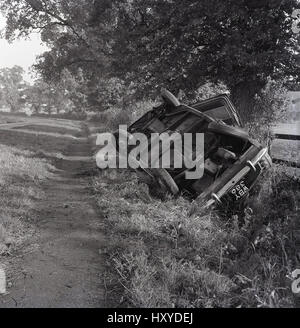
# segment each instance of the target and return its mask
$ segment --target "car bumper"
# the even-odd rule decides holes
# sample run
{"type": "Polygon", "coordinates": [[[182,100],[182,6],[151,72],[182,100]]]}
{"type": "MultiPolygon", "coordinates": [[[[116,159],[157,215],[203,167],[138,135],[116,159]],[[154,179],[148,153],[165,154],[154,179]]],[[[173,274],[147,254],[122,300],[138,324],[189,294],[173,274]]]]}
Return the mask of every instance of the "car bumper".
{"type": "MultiPolygon", "coordinates": [[[[268,153],[268,148],[263,148],[251,159],[247,159],[243,168],[239,171],[231,178],[225,182],[223,186],[215,191],[211,192],[210,195],[205,197],[205,198],[209,200],[205,202],[204,207],[206,208],[211,206],[217,203],[219,204],[223,204],[223,200],[224,196],[228,195],[231,190],[241,181],[247,177],[250,173],[253,174],[254,178],[251,184],[248,189],[250,190],[254,184],[257,178],[266,170],[271,167],[272,163],[272,159],[268,153]]],[[[199,197],[200,200],[204,198],[201,194],[199,197]]]]}

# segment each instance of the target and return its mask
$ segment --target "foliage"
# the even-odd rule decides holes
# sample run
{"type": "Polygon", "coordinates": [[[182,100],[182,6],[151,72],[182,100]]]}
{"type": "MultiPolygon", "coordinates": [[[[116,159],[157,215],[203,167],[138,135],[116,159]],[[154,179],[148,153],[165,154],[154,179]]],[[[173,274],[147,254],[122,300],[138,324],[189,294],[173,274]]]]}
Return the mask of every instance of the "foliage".
{"type": "Polygon", "coordinates": [[[51,114],[55,113],[58,114],[62,112],[76,112],[85,111],[87,104],[85,95],[81,90],[81,81],[77,77],[77,79],[66,70],[62,71],[61,79],[55,83],[53,82],[46,82],[40,78],[36,79],[32,85],[29,84],[23,80],[23,69],[17,65],[12,68],[4,68],[0,70],[0,105],[2,108],[6,107],[13,113],[26,109],[31,109],[31,112],[35,114],[44,113],[51,114]]]}
{"type": "Polygon", "coordinates": [[[32,109],[33,113],[37,114],[40,113],[57,114],[74,112],[72,113],[85,112],[87,105],[86,95],[83,93],[80,78],[80,76],[74,77],[68,70],[64,70],[61,75],[61,79],[55,83],[53,82],[46,82],[40,78],[35,80],[34,84],[26,88],[26,102],[32,109]]]}
{"type": "Polygon", "coordinates": [[[139,101],[134,103],[130,103],[125,107],[121,107],[115,106],[111,107],[105,111],[101,112],[93,113],[88,113],[88,120],[91,122],[97,122],[102,123],[106,130],[112,132],[118,129],[121,124],[129,125],[137,120],[147,112],[153,109],[156,103],[152,101],[148,101],[144,100],[145,101],[139,101]]]}
{"type": "Polygon", "coordinates": [[[87,0],[78,2],[74,0],[70,1],[63,0],[57,1],[23,0],[25,1],[2,1],[0,7],[6,14],[7,19],[6,38],[10,40],[16,37],[25,37],[35,30],[41,32],[42,39],[48,46],[50,50],[41,55],[35,66],[36,70],[40,73],[45,81],[55,85],[61,80],[69,79],[69,87],[73,82],[73,88],[67,87],[68,91],[76,110],[89,111],[105,110],[108,105],[115,105],[119,100],[123,88],[122,81],[107,75],[111,56],[110,47],[111,38],[109,28],[115,21],[110,2],[101,0],[92,2],[87,0]]]}
{"type": "Polygon", "coordinates": [[[270,145],[273,137],[272,132],[272,127],[279,122],[287,121],[288,109],[290,104],[289,99],[287,96],[288,92],[287,88],[284,85],[284,81],[279,81],[279,82],[269,79],[265,87],[264,87],[259,95],[256,95],[253,113],[249,116],[250,118],[247,124],[247,127],[251,136],[264,143],[270,145]]]}
{"type": "Polygon", "coordinates": [[[0,101],[1,105],[9,108],[12,112],[16,112],[21,108],[24,103],[24,90],[26,85],[23,79],[24,70],[19,66],[15,66],[11,68],[4,68],[0,69],[0,101]]]}
{"type": "Polygon", "coordinates": [[[138,76],[144,89],[151,88],[156,84],[168,86],[171,90],[195,90],[199,85],[208,80],[215,82],[223,82],[230,89],[231,93],[243,116],[247,118],[247,112],[251,112],[254,97],[266,84],[269,77],[278,81],[285,76],[294,77],[294,81],[299,79],[298,36],[291,31],[292,21],[291,15],[294,8],[298,5],[297,1],[238,1],[234,0],[222,1],[217,0],[209,1],[195,1],[187,0],[178,2],[162,0],[154,1],[143,1],[135,0],[123,6],[122,10],[123,14],[118,27],[119,40],[114,45],[117,52],[122,54],[123,60],[115,65],[121,73],[124,72],[124,67],[131,67],[132,76],[138,76]]]}
{"type": "Polygon", "coordinates": [[[221,94],[225,94],[229,95],[231,93],[230,92],[226,86],[222,83],[215,84],[215,83],[210,82],[206,82],[198,88],[193,92],[188,92],[186,96],[183,91],[182,93],[182,97],[187,99],[187,101],[191,101],[196,102],[210,98],[221,94]]]}
{"type": "Polygon", "coordinates": [[[208,81],[215,84],[222,83],[227,86],[243,117],[248,121],[255,110],[255,98],[271,79],[277,81],[287,77],[294,85],[299,79],[299,36],[293,33],[291,27],[293,23],[292,12],[297,6],[297,0],[242,1],[234,0],[206,0],[202,1],[184,0],[179,2],[164,0],[116,0],[112,1],[102,0],[91,1],[59,0],[44,1],[38,0],[20,0],[6,1],[0,2],[0,8],[7,16],[6,38],[25,37],[34,30],[41,31],[43,40],[51,49],[40,57],[36,68],[46,80],[58,81],[66,68],[76,80],[81,75],[83,87],[81,91],[87,98],[88,106],[91,110],[103,110],[117,102],[121,93],[123,99],[133,94],[140,99],[156,91],[162,85],[176,92],[182,90],[187,94],[193,92],[208,81]],[[116,90],[112,92],[112,80],[116,90]]]}

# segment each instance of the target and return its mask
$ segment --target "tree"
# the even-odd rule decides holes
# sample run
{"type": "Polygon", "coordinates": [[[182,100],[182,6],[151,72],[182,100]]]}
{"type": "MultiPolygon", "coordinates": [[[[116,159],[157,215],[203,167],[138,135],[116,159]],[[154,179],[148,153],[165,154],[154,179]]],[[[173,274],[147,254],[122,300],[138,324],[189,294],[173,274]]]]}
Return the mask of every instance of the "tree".
{"type": "Polygon", "coordinates": [[[33,86],[29,86],[26,90],[26,98],[27,104],[31,106],[33,113],[37,114],[41,112],[42,110],[43,105],[45,101],[44,96],[45,84],[42,80],[38,79],[40,80],[36,80],[33,86]]]}
{"type": "Polygon", "coordinates": [[[11,68],[6,68],[0,69],[0,93],[1,99],[3,104],[9,107],[10,111],[15,112],[21,109],[22,106],[25,102],[25,97],[24,92],[26,84],[23,79],[24,70],[19,66],[15,66],[11,68]]]}
{"type": "Polygon", "coordinates": [[[52,0],[48,1],[36,0],[14,0],[10,1],[2,0],[0,3],[0,10],[6,15],[7,21],[5,36],[9,41],[15,38],[28,36],[33,30],[41,32],[42,40],[49,46],[50,51],[45,53],[41,61],[48,65],[41,66],[40,68],[44,75],[53,78],[55,74],[59,74],[66,68],[77,71],[79,67],[86,69],[91,73],[92,69],[102,69],[108,60],[109,50],[107,30],[108,26],[113,19],[109,13],[110,5],[110,1],[104,0],[96,0],[92,2],[88,0],[83,0],[79,2],[75,0],[52,0]],[[93,18],[99,14],[102,14],[102,22],[100,23],[93,18]]]}
{"type": "Polygon", "coordinates": [[[26,101],[28,105],[30,105],[34,113],[40,113],[46,111],[50,115],[54,112],[57,114],[64,112],[80,111],[84,108],[84,103],[85,95],[82,94],[79,89],[79,85],[70,74],[68,71],[64,71],[60,80],[56,83],[49,83],[40,78],[36,79],[36,80],[32,86],[28,86],[26,90],[26,101]]]}
{"type": "Polygon", "coordinates": [[[122,75],[126,69],[133,73],[127,77],[139,77],[143,89],[155,85],[166,85],[175,91],[179,89],[194,90],[200,85],[208,81],[225,83],[230,90],[233,99],[244,118],[248,119],[253,112],[255,95],[265,87],[269,78],[279,80],[287,77],[294,82],[299,82],[299,35],[294,34],[292,30],[293,19],[292,12],[298,6],[298,1],[288,0],[270,0],[266,1],[248,0],[183,0],[179,2],[164,0],[149,0],[145,1],[133,0],[123,7],[117,31],[118,39],[114,45],[114,52],[120,53],[124,60],[115,62],[116,73],[122,75]]]}
{"type": "Polygon", "coordinates": [[[63,90],[61,90],[55,86],[51,85],[47,83],[41,79],[37,79],[34,84],[27,87],[26,92],[26,103],[31,107],[32,111],[36,114],[41,113],[45,111],[50,115],[54,112],[59,113],[62,109],[62,101],[66,99],[62,96],[63,90]]]}
{"type": "Polygon", "coordinates": [[[40,31],[50,50],[41,56],[35,67],[47,81],[59,81],[66,68],[76,81],[81,80],[85,86],[81,89],[86,96],[89,108],[101,107],[107,92],[102,92],[102,99],[96,97],[110,79],[118,78],[126,86],[135,84],[136,96],[141,98],[162,85],[176,92],[181,89],[192,97],[199,86],[208,82],[225,84],[230,90],[232,97],[243,117],[249,120],[254,110],[255,95],[261,92],[267,84],[268,79],[279,80],[286,79],[294,84],[299,81],[299,36],[292,32],[293,19],[292,14],[298,4],[298,0],[183,0],[179,1],[169,0],[84,0],[80,1],[74,0],[1,0],[0,9],[7,14],[6,38],[10,39],[26,36],[33,30],[40,31]]]}
{"type": "Polygon", "coordinates": [[[17,37],[25,37],[34,30],[41,31],[42,40],[48,45],[50,50],[41,55],[36,63],[35,68],[46,82],[52,85],[60,83],[66,83],[66,74],[69,86],[67,91],[75,104],[75,108],[94,110],[101,108],[103,110],[110,104],[116,103],[113,96],[115,93],[117,99],[120,95],[120,88],[123,84],[123,80],[111,75],[113,32],[117,17],[117,7],[113,4],[119,1],[97,0],[93,1],[85,0],[79,2],[74,0],[47,1],[33,0],[14,0],[12,1],[0,1],[0,8],[5,14],[7,18],[7,25],[5,35],[8,40],[12,40],[17,37]],[[112,85],[115,80],[117,85],[112,85]],[[73,88],[69,87],[73,84],[73,88]]]}

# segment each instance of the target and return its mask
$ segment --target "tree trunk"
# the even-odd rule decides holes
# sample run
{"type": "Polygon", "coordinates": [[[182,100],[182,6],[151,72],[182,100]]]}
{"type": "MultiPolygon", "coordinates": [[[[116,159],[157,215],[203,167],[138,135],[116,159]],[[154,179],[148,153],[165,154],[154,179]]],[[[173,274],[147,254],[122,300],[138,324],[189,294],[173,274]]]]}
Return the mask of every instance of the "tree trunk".
{"type": "Polygon", "coordinates": [[[247,81],[233,86],[231,89],[231,95],[232,100],[238,111],[241,117],[243,122],[246,123],[251,122],[255,113],[255,95],[260,93],[260,92],[263,87],[262,83],[254,81],[247,81]]]}
{"type": "Polygon", "coordinates": [[[47,108],[47,112],[49,116],[52,114],[52,109],[51,105],[48,105],[47,108]]]}
{"type": "Polygon", "coordinates": [[[14,102],[7,100],[7,103],[10,108],[10,112],[14,113],[18,111],[16,106],[15,106],[14,102]]]}
{"type": "Polygon", "coordinates": [[[37,115],[40,111],[40,106],[38,104],[34,104],[32,105],[33,107],[35,115],[36,113],[37,115]]]}

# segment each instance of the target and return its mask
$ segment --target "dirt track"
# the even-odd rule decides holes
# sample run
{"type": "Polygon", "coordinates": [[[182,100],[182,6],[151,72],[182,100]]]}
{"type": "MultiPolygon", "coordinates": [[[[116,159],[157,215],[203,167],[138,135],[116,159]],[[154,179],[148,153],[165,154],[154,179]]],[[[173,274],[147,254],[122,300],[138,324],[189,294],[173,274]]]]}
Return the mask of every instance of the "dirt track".
{"type": "MultiPolygon", "coordinates": [[[[104,261],[100,254],[105,244],[105,239],[100,229],[99,218],[96,213],[89,185],[89,179],[85,174],[88,168],[88,163],[74,160],[68,161],[58,158],[55,162],[57,169],[43,187],[46,197],[36,203],[36,212],[34,224],[37,230],[37,240],[17,257],[10,260],[10,265],[14,268],[10,278],[11,284],[8,295],[0,298],[0,308],[13,307],[106,307],[105,296],[105,290],[103,286],[104,261]]],[[[90,156],[90,146],[88,141],[80,142],[70,139],[63,154],[74,156],[90,156]]]]}

